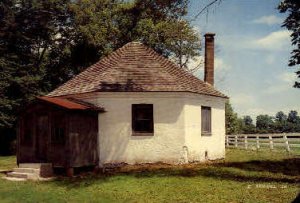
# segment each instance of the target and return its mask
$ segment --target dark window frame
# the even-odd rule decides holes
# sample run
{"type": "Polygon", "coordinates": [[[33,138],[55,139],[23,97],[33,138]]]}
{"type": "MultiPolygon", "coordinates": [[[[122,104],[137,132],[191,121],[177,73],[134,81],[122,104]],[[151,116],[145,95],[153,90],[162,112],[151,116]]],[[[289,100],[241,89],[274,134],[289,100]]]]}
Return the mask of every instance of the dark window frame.
{"type": "Polygon", "coordinates": [[[207,136],[211,136],[212,134],[212,108],[208,106],[201,106],[201,135],[207,136]]]}
{"type": "Polygon", "coordinates": [[[154,119],[153,104],[132,104],[132,129],[132,135],[135,136],[153,136],[154,132],[154,119]]]}

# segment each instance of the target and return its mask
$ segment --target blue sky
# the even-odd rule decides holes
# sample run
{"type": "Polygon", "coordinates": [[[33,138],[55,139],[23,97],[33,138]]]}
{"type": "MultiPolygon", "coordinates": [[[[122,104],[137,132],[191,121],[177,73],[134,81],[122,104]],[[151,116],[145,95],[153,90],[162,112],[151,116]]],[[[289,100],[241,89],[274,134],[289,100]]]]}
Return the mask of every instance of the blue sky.
{"type": "MultiPolygon", "coordinates": [[[[204,13],[192,23],[202,36],[205,32],[212,32],[216,33],[215,44],[216,48],[215,69],[215,86],[220,90],[229,96],[234,109],[240,116],[249,115],[254,118],[260,114],[265,114],[274,115],[281,110],[287,113],[291,110],[297,110],[300,114],[300,90],[292,87],[296,77],[295,73],[296,69],[287,66],[291,49],[289,32],[280,26],[285,17],[285,14],[280,14],[275,8],[281,0],[223,0],[221,4],[211,7],[208,14],[204,13]]],[[[211,0],[191,0],[189,8],[189,17],[195,16],[197,12],[207,4],[211,0]]],[[[198,76],[203,78],[203,70],[198,70],[198,76]]]]}

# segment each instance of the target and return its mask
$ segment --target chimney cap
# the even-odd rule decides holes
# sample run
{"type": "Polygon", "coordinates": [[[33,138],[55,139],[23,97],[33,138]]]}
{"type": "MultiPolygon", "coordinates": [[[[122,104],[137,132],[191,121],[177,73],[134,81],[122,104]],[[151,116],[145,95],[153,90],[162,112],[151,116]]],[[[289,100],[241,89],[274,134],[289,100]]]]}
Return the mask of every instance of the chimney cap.
{"type": "Polygon", "coordinates": [[[214,33],[209,32],[203,35],[206,37],[214,37],[215,35],[215,33],[214,33]]]}

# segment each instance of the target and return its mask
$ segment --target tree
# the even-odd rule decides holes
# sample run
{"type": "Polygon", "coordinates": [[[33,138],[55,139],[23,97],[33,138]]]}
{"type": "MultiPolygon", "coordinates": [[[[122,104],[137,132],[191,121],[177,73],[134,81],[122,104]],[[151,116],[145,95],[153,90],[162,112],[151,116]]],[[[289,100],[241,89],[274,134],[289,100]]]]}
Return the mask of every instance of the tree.
{"type": "Polygon", "coordinates": [[[285,115],[283,111],[280,111],[276,113],[275,117],[275,121],[280,122],[285,122],[287,120],[287,116],[285,115]]]}
{"type": "Polygon", "coordinates": [[[249,116],[244,116],[243,118],[245,125],[249,125],[247,126],[253,125],[253,121],[251,117],[249,116]]]}
{"type": "Polygon", "coordinates": [[[151,47],[159,53],[174,60],[180,67],[187,68],[187,63],[195,57],[200,55],[200,39],[199,34],[192,27],[188,21],[183,18],[187,13],[188,0],[182,0],[159,1],[147,0],[124,1],[118,0],[112,1],[108,0],[81,0],[71,6],[74,14],[74,28],[77,32],[77,46],[74,46],[74,51],[89,57],[75,57],[81,59],[78,64],[79,70],[91,64],[118,48],[131,41],[138,40],[151,47]]]}
{"type": "MultiPolygon", "coordinates": [[[[289,61],[289,66],[295,66],[300,65],[300,1],[298,0],[285,0],[281,1],[278,7],[279,11],[282,13],[288,13],[288,15],[284,22],[282,26],[287,28],[288,30],[292,32],[291,37],[292,37],[291,41],[295,48],[291,53],[291,57],[289,61]]],[[[300,88],[300,82],[296,81],[294,87],[300,88]]],[[[300,77],[300,68],[295,72],[298,76],[299,79],[300,77]]]]}
{"type": "Polygon", "coordinates": [[[254,133],[256,132],[255,125],[254,126],[253,121],[251,117],[249,116],[244,116],[243,119],[243,125],[242,129],[243,133],[248,134],[254,133]]]}
{"type": "Polygon", "coordinates": [[[284,112],[280,111],[276,113],[275,117],[274,130],[279,133],[285,132],[289,132],[289,130],[287,129],[289,129],[287,121],[287,115],[284,114],[284,112]]]}
{"type": "Polygon", "coordinates": [[[298,116],[298,112],[294,110],[291,110],[288,115],[287,120],[287,127],[289,132],[299,132],[300,128],[300,117],[298,116]]]}
{"type": "Polygon", "coordinates": [[[268,115],[258,115],[256,119],[256,127],[259,133],[268,133],[273,132],[274,123],[273,119],[274,118],[268,115]]]}
{"type": "Polygon", "coordinates": [[[50,81],[46,79],[47,72],[56,72],[52,69],[47,71],[47,64],[51,64],[49,57],[50,53],[55,51],[62,45],[69,28],[67,24],[69,18],[68,14],[67,1],[54,0],[50,1],[24,0],[5,0],[0,3],[0,82],[0,138],[1,150],[8,146],[7,142],[13,138],[15,133],[13,128],[19,111],[23,107],[37,95],[45,93],[50,87],[50,81]],[[57,37],[58,33],[61,37],[57,37]]]}
{"type": "Polygon", "coordinates": [[[298,121],[299,123],[300,117],[298,116],[298,112],[294,110],[291,110],[288,115],[287,120],[288,122],[296,124],[298,121]]]}
{"type": "Polygon", "coordinates": [[[238,117],[237,113],[235,113],[230,103],[231,102],[226,102],[225,107],[225,118],[226,134],[236,134],[240,133],[241,126],[241,122],[238,118],[238,117]]]}

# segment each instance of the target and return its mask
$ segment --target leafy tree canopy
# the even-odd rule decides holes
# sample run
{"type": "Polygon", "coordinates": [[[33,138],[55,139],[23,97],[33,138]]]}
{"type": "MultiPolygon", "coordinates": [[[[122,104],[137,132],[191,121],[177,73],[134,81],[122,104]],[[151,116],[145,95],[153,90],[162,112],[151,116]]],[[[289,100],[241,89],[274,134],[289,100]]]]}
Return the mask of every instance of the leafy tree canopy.
{"type": "Polygon", "coordinates": [[[288,121],[291,123],[297,124],[295,123],[300,123],[300,117],[298,116],[298,112],[294,110],[290,111],[288,115],[287,120],[288,121]]]}
{"type": "Polygon", "coordinates": [[[225,107],[225,118],[226,134],[235,134],[240,133],[241,126],[241,122],[238,118],[238,116],[236,112],[234,112],[234,111],[231,104],[228,102],[226,102],[225,107]]]}
{"type": "Polygon", "coordinates": [[[280,112],[276,113],[275,120],[278,122],[285,122],[287,119],[287,115],[285,115],[283,111],[278,111],[280,112]]]}
{"type": "Polygon", "coordinates": [[[184,18],[187,13],[188,0],[174,0],[164,1],[142,0],[129,1],[113,0],[79,0],[77,4],[72,4],[71,8],[74,14],[74,27],[77,35],[78,49],[82,50],[83,45],[89,56],[88,58],[82,57],[79,65],[84,67],[98,60],[101,56],[106,55],[118,48],[129,42],[138,40],[151,47],[161,54],[172,59],[181,67],[187,68],[187,63],[196,56],[200,55],[200,36],[184,18]]]}
{"type": "Polygon", "coordinates": [[[272,116],[266,115],[258,115],[256,118],[256,128],[261,131],[264,132],[266,131],[266,133],[270,130],[272,129],[274,123],[273,118],[272,116]]]}
{"type": "MultiPolygon", "coordinates": [[[[291,36],[292,37],[291,41],[295,48],[294,49],[291,53],[291,57],[289,61],[289,66],[298,66],[299,68],[300,62],[300,1],[298,0],[284,0],[282,1],[281,1],[278,7],[279,11],[282,13],[287,13],[288,15],[284,22],[282,26],[287,28],[292,33],[291,36]]],[[[294,87],[300,88],[300,82],[296,81],[294,87]]],[[[299,79],[300,77],[300,68],[295,72],[298,76],[299,79]]]]}

